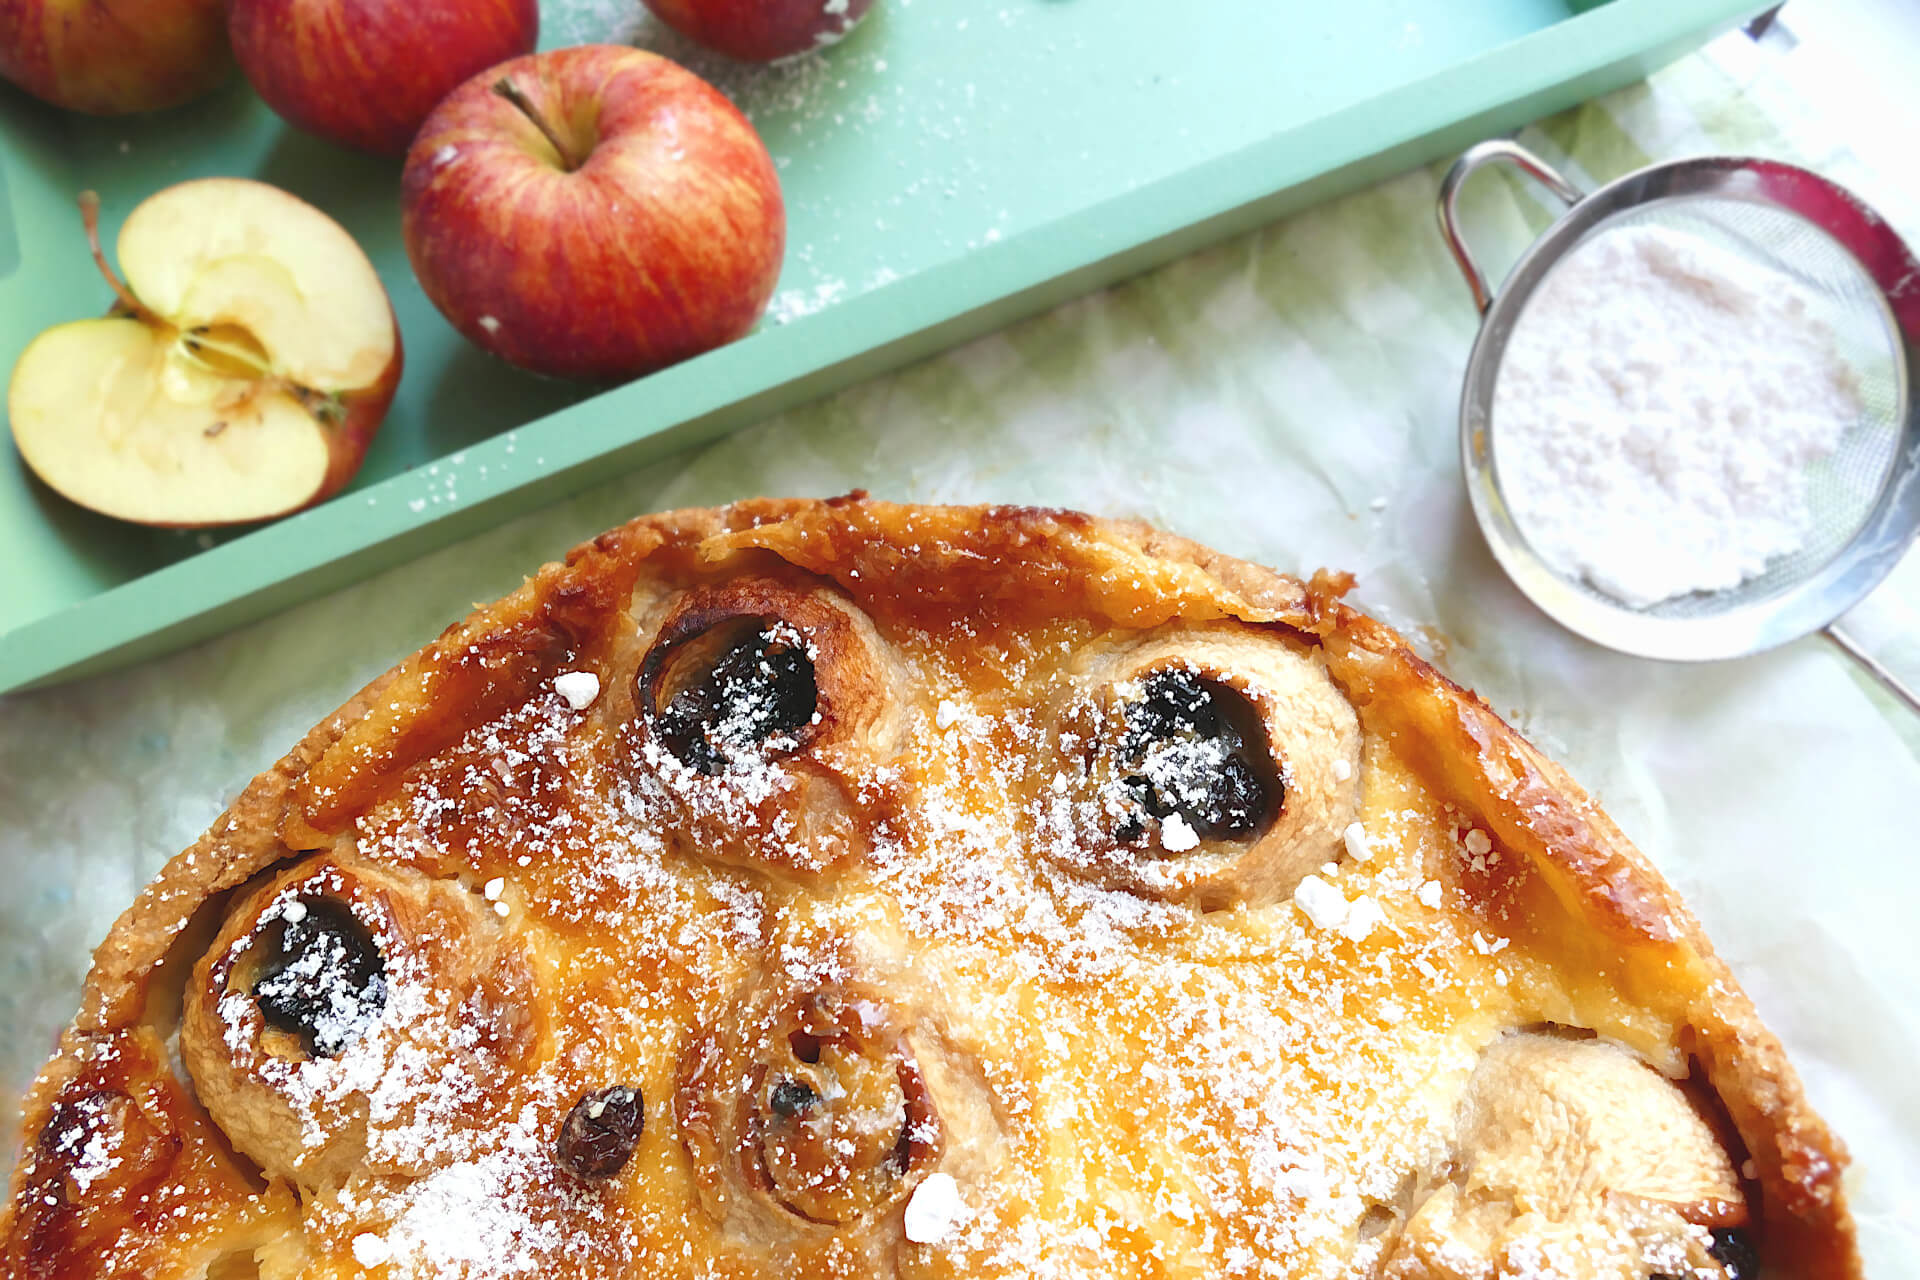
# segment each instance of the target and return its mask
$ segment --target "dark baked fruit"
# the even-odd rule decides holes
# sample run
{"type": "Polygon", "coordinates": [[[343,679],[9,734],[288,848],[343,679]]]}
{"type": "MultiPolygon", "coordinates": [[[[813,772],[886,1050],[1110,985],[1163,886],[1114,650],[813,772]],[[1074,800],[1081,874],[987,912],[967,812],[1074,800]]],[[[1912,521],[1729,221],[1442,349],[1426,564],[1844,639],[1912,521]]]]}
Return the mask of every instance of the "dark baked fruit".
{"type": "Polygon", "coordinates": [[[584,1181],[601,1181],[614,1176],[629,1162],[644,1126],[644,1101],[638,1089],[623,1085],[607,1087],[585,1094],[567,1114],[555,1143],[555,1159],[563,1169],[584,1181]]]}
{"type": "Polygon", "coordinates": [[[1399,1280],[1749,1280],[1756,1273],[1858,1280],[1839,1144],[1807,1105],[1783,1054],[1669,888],[1566,775],[1384,627],[1343,604],[1344,578],[1298,582],[1149,529],[1059,512],[766,501],[648,518],[603,535],[439,637],[317,728],[159,876],[100,947],[79,1014],[24,1108],[26,1141],[0,1221],[0,1280],[312,1280],[316,1277],[619,1280],[1217,1276],[1399,1280]]]}
{"type": "Polygon", "coordinates": [[[280,927],[271,958],[265,962],[254,982],[253,993],[268,1026],[298,1037],[310,1055],[337,1057],[379,1014],[386,1001],[385,964],[367,931],[344,907],[323,898],[297,898],[280,907],[280,927]]]}
{"type": "Polygon", "coordinates": [[[662,676],[680,674],[675,668],[694,667],[668,691],[654,713],[660,739],[679,761],[704,774],[720,773],[728,761],[747,753],[790,750],[798,745],[797,733],[812,722],[818,697],[811,658],[801,635],[789,626],[750,618],[740,625],[717,628],[694,639],[708,642],[700,647],[689,639],[662,676]]]}
{"type": "Polygon", "coordinates": [[[1284,784],[1264,756],[1255,714],[1240,695],[1180,667],[1153,671],[1142,680],[1139,696],[1122,707],[1123,728],[1115,745],[1122,774],[1117,801],[1123,814],[1117,836],[1125,844],[1139,844],[1169,819],[1175,818],[1199,840],[1252,836],[1282,806],[1284,784]]]}

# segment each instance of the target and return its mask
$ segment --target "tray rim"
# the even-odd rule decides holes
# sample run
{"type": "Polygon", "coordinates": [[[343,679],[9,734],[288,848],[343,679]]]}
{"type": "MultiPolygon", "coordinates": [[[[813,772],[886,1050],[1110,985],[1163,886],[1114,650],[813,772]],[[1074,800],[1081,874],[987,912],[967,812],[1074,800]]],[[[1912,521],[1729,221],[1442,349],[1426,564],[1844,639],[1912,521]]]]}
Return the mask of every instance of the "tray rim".
{"type": "Polygon", "coordinates": [[[926,356],[1300,208],[1420,164],[1474,131],[1508,128],[1639,78],[1767,7],[1764,0],[1605,0],[1550,26],[1184,171],[1108,199],[636,381],[611,389],[365,488],[357,489],[0,633],[0,694],[57,683],[169,652],[423,554],[662,457],[926,356]],[[408,505],[428,500],[450,466],[458,474],[459,500],[416,511],[408,505]],[[522,449],[541,460],[531,472],[509,459],[522,449]]]}

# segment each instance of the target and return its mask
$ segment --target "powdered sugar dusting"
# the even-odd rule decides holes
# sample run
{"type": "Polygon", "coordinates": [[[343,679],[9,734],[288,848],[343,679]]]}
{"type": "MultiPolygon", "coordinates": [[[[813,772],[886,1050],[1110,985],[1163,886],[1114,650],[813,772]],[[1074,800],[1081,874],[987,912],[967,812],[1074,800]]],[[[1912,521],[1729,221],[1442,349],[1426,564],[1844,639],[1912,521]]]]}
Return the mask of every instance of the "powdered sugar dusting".
{"type": "MultiPolygon", "coordinates": [[[[502,927],[537,954],[548,1043],[524,1068],[491,1066],[479,1027],[459,1019],[431,970],[392,956],[388,1006],[367,1036],[337,1060],[291,1065],[282,1088],[300,1100],[313,1143],[331,1141],[347,1105],[365,1108],[368,1172],[308,1206],[310,1230],[392,1277],[701,1275],[699,1209],[682,1194],[588,1188],[555,1170],[551,1149],[562,1117],[587,1088],[629,1082],[645,1097],[644,1176],[681,1148],[672,1105],[688,1040],[734,1016],[741,990],[870,982],[925,1017],[909,1031],[978,1066],[1005,1146],[983,1166],[964,1132],[914,1194],[891,1207],[908,1239],[967,1273],[1066,1278],[1106,1274],[1141,1254],[1217,1277],[1334,1277],[1368,1265],[1351,1240],[1368,1206],[1393,1204],[1408,1170],[1443,1153],[1459,1088],[1482,1042],[1513,1017],[1502,981],[1525,968],[1491,918],[1457,922],[1421,909],[1428,885],[1511,868],[1466,846],[1475,825],[1416,805],[1362,810],[1368,854],[1310,876],[1307,898],[1339,903],[1338,920],[1291,901],[1212,914],[1116,885],[1085,859],[1085,824],[1112,818],[1065,758],[1090,744],[1063,740],[1044,697],[1071,646],[1036,644],[963,682],[943,661],[937,638],[905,632],[888,638],[910,675],[893,750],[847,765],[829,793],[798,739],[740,744],[712,774],[688,766],[651,734],[577,713],[564,696],[543,695],[463,735],[358,826],[361,854],[462,885],[476,903],[514,906],[502,927]]],[[[1163,822],[1151,860],[1217,846],[1183,820],[1163,822]]]]}
{"type": "Polygon", "coordinates": [[[1692,235],[1662,226],[1603,231],[1574,249],[1526,304],[1503,358],[1491,419],[1502,492],[1523,534],[1549,565],[1633,606],[1647,606],[1688,592],[1727,590],[1766,572],[1771,561],[1801,549],[1815,528],[1807,496],[1809,470],[1832,456],[1863,411],[1860,391],[1829,327],[1813,313],[1805,285],[1692,235]]]}

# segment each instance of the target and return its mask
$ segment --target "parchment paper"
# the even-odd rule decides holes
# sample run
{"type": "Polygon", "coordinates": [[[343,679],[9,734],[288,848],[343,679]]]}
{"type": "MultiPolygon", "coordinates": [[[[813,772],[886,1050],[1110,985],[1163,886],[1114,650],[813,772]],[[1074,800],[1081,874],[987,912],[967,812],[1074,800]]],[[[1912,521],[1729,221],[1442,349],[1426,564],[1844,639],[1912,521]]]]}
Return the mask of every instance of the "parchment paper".
{"type": "MultiPolygon", "coordinates": [[[[861,485],[893,499],[1048,503],[1145,518],[1241,555],[1299,572],[1330,564],[1359,573],[1358,603],[1411,633],[1577,775],[1682,889],[1800,1067],[1816,1102],[1856,1153],[1851,1185],[1873,1276],[1920,1276],[1920,756],[1920,732],[1817,640],[1713,668],[1666,667],[1603,652],[1561,633],[1510,588],[1484,549],[1465,505],[1455,455],[1456,396],[1475,315],[1433,228],[1439,165],[1174,264],[1142,279],[605,486],[420,561],[161,663],[0,704],[0,1093],[17,1098],[74,1005],[90,948],[163,860],[192,840],[249,778],[367,679],[573,542],[642,511],[771,493],[829,494],[861,485]]],[[[1707,150],[1756,151],[1810,164],[1859,190],[1914,236],[1913,205],[1824,133],[1818,112],[1792,93],[1773,55],[1733,36],[1640,86],[1530,128],[1522,138],[1586,183],[1664,156],[1707,150]]],[[[1467,214],[1490,258],[1511,256],[1550,215],[1528,192],[1492,177],[1471,189],[1467,214]]],[[[1914,671],[1910,621],[1920,615],[1920,572],[1910,562],[1867,624],[1914,671]]],[[[0,1154],[12,1149],[18,1115],[0,1118],[0,1154]]]]}

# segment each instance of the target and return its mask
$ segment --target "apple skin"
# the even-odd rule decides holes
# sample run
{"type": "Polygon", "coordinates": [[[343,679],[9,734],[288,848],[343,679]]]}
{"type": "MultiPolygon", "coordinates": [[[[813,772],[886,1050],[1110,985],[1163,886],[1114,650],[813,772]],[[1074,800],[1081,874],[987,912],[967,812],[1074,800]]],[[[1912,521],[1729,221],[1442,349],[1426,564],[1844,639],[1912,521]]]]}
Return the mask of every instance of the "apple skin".
{"type": "Polygon", "coordinates": [[[539,31],[538,0],[231,0],[227,19],[235,56],[252,86],[276,113],[298,128],[339,144],[378,154],[403,155],[428,113],[450,90],[480,71],[535,48],[539,31]]]}
{"type": "Polygon", "coordinates": [[[844,37],[866,14],[873,0],[644,0],[656,16],[693,41],[728,56],[745,61],[766,62],[803,54],[844,37]]]}
{"type": "MultiPolygon", "coordinates": [[[[344,414],[322,428],[328,452],[328,464],[319,486],[303,501],[239,521],[228,520],[158,519],[136,521],[154,528],[197,530],[284,517],[317,505],[340,491],[355,476],[393,401],[403,372],[404,357],[396,318],[393,360],[376,384],[342,395],[344,414]]],[[[129,518],[97,502],[85,490],[58,484],[40,475],[41,481],[75,504],[116,519],[129,518]]]]}
{"type": "Polygon", "coordinates": [[[233,71],[222,0],[0,0],[0,76],[39,98],[62,108],[93,115],[118,115],[157,110],[183,104],[220,86],[233,71]]]}
{"type": "Polygon", "coordinates": [[[343,413],[338,420],[322,428],[328,447],[329,463],[319,488],[298,510],[317,505],[342,489],[358,471],[370,446],[387,415],[397,391],[404,368],[404,349],[397,316],[393,316],[393,352],[391,361],[375,384],[342,394],[343,413]]]}
{"type": "Polygon", "coordinates": [[[403,236],[412,266],[428,297],[470,342],[518,367],[553,376],[602,380],[633,378],[741,337],[751,329],[777,284],[785,245],[785,213],[774,163],[747,119],[714,87],[667,59],[632,47],[589,45],[523,57],[472,79],[450,95],[425,122],[408,156],[402,180],[403,236]],[[514,85],[579,160],[574,170],[536,123],[493,87],[504,79],[514,85]]]}

